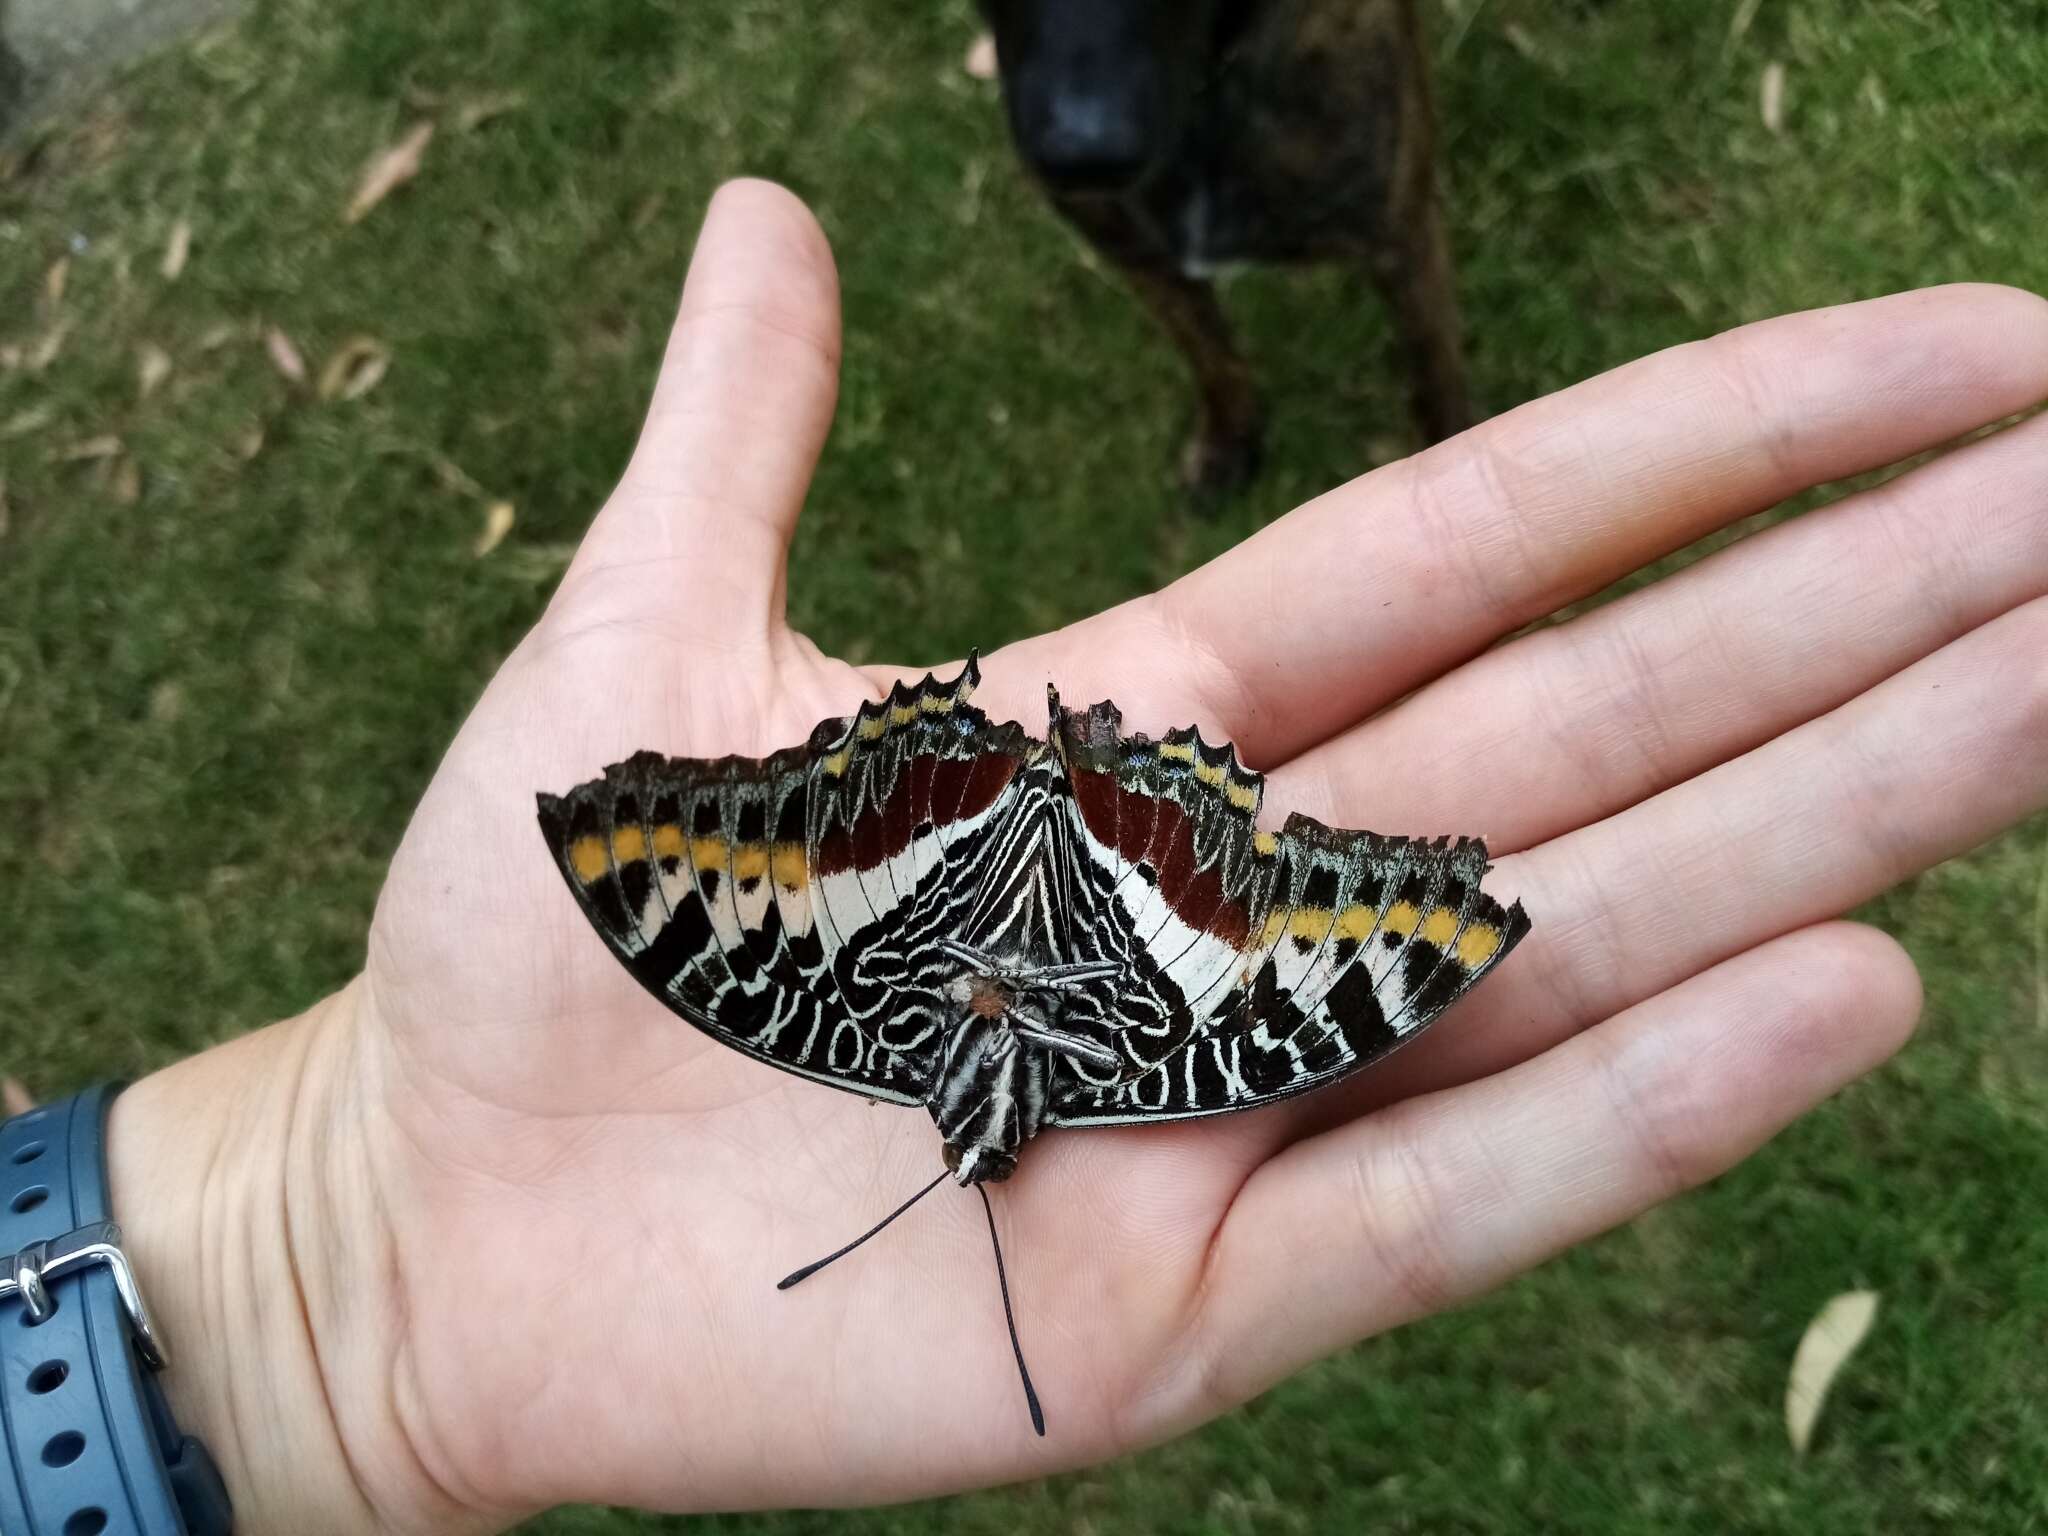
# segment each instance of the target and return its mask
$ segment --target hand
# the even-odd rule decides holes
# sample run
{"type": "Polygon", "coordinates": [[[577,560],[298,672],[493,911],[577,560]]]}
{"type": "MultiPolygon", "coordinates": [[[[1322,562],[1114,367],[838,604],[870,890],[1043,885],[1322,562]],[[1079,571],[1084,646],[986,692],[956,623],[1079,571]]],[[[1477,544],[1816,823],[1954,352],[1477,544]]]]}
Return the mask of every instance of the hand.
{"type": "Polygon", "coordinates": [[[861,1254],[787,1295],[774,1279],[856,1235],[939,1167],[931,1123],[756,1066],[661,1010],[605,951],[544,854],[532,802],[641,747],[697,756],[786,746],[901,675],[832,661],[784,623],[783,560],[832,411],[839,340],[834,272],[821,232],[786,192],[730,186],[710,210],[641,443],[551,604],[465,723],[411,825],[382,896],[362,979],[313,1014],[139,1084],[115,1112],[119,1190],[204,1189],[199,1260],[150,1198],[118,1194],[189,1342],[171,1377],[183,1410],[223,1457],[252,1529],[493,1526],[555,1501],[597,1499],[677,1509],[894,1500],[1086,1463],[1184,1431],[1344,1343],[1451,1305],[1722,1170],[1907,1039],[1921,1001],[1913,967],[1889,938],[1834,915],[2008,825],[2048,799],[2048,420],[2031,420],[1738,545],[1568,623],[1491,644],[1663,554],[1812,485],[1894,462],[2031,406],[2048,391],[2048,303],[2008,289],[1953,287],[1770,321],[1620,368],[1329,493],[1163,592],[985,658],[981,704],[1035,725],[1048,678],[1073,702],[1113,696],[1138,730],[1198,722],[1272,775],[1267,805],[1386,832],[1487,834],[1535,932],[1475,995],[1387,1067],[1275,1109],[1170,1127],[1048,1134],[995,1196],[1024,1345],[1051,1427],[1033,1438],[1010,1362],[978,1201],[944,1189],[861,1254]]]}

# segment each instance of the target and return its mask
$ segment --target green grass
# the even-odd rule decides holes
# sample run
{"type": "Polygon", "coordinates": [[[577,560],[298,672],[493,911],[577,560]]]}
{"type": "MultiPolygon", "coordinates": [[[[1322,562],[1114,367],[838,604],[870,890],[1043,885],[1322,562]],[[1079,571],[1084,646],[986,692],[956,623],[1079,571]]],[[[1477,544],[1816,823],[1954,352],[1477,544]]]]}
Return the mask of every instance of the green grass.
{"type": "MultiPolygon", "coordinates": [[[[1404,443],[1381,315],[1342,275],[1248,275],[1229,294],[1269,389],[1277,427],[1266,478],[1213,522],[1187,519],[1165,479],[1186,406],[1177,360],[1019,182],[990,88],[963,76],[969,7],[650,0],[271,2],[233,29],[150,60],[46,126],[0,184],[0,344],[71,330],[43,371],[0,370],[0,936],[0,1064],[43,1088],[148,1066],[305,1005],[351,973],[383,866],[448,735],[538,605],[631,444],[703,199],[728,174],[775,175],[813,200],[838,246],[848,315],[844,401],[797,547],[793,612],[824,645],[863,657],[925,659],[1063,622],[1163,580],[1404,443]],[[290,332],[314,368],[357,332],[390,345],[390,375],[361,401],[321,405],[286,388],[254,339],[267,323],[290,332]],[[445,119],[422,177],[355,229],[337,219],[366,156],[432,111],[445,119]],[[124,502],[118,465],[64,460],[64,449],[113,432],[139,469],[139,500],[124,502]],[[433,103],[511,90],[526,104],[465,134],[433,103]],[[471,555],[486,501],[514,500],[519,525],[496,555],[471,555]],[[150,342],[176,359],[168,382],[139,399],[135,348],[150,342]],[[174,285],[157,268],[175,220],[195,229],[191,265],[174,285]],[[46,271],[76,245],[61,306],[46,302],[46,271]]],[[[1332,1359],[1198,1435],[1092,1473],[900,1510],[705,1521],[740,1531],[1395,1532],[2048,1531],[2048,1027],[2042,918],[2048,822],[2037,822],[1875,904],[1927,975],[1928,1025],[1914,1048],[1722,1181],[1470,1308],[1332,1359]],[[1804,1323],[1830,1294],[1856,1285],[1884,1292],[1878,1328],[1839,1385],[1805,1463],[1789,1456],[1778,1417],[1785,1367],[1804,1323]]],[[[1433,22],[1455,239],[1478,393],[1495,410],[1672,342],[1765,314],[1959,277],[2048,286],[2037,189],[2048,154],[2048,39],[2000,0],[1830,6],[1465,3],[1433,22]],[[1783,132],[1759,123],[1758,77],[1771,59],[1788,70],[1783,132]]],[[[620,1536],[664,1522],[573,1510],[535,1529],[620,1536]]]]}

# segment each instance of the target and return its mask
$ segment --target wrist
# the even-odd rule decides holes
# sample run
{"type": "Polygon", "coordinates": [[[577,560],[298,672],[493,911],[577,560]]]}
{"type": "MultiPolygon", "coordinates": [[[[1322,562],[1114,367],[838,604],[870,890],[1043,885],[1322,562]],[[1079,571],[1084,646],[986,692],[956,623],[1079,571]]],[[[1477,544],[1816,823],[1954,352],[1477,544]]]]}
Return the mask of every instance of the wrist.
{"type": "Polygon", "coordinates": [[[390,1285],[392,1244],[370,1172],[352,987],[300,1016],[217,1047],[134,1084],[115,1100],[107,1129],[110,1206],[172,1357],[162,1381],[181,1428],[207,1444],[230,1490],[241,1534],[473,1529],[487,1523],[463,1509],[423,1471],[405,1430],[392,1380],[403,1324],[390,1285]]]}

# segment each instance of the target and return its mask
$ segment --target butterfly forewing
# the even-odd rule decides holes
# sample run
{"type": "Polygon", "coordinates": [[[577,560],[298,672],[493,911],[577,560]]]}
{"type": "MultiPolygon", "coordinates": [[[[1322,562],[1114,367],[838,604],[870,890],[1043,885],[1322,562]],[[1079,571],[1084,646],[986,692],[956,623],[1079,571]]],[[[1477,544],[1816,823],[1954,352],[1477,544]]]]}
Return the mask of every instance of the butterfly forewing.
{"type": "Polygon", "coordinates": [[[1528,929],[1527,915],[1480,890],[1487,852],[1476,839],[1427,843],[1331,829],[1297,815],[1277,835],[1256,829],[1263,780],[1189,730],[1156,741],[1121,735],[1119,712],[1106,703],[1082,713],[1054,706],[1051,735],[1073,786],[1070,846],[1095,869],[1074,885],[1097,895],[1091,916],[1100,954],[1130,960],[1129,971],[1090,1024],[1114,1044],[1125,1065],[1114,1074],[1061,1064],[1046,1115],[1047,1124],[1103,1124],[1206,1115],[1246,1108],[1323,1085],[1366,1064],[1411,1038],[1501,959],[1528,929]]]}
{"type": "Polygon", "coordinates": [[[849,719],[825,722],[804,746],[762,758],[682,759],[641,752],[563,797],[540,796],[540,823],[562,873],[601,936],[644,986],[680,1015],[725,1043],[772,1065],[874,1098],[922,1104],[929,1089],[944,1016],[938,988],[952,968],[931,946],[962,922],[979,854],[1003,820],[1021,768],[1045,752],[1015,725],[995,727],[967,701],[979,675],[973,662],[954,682],[901,686],[849,719]]]}

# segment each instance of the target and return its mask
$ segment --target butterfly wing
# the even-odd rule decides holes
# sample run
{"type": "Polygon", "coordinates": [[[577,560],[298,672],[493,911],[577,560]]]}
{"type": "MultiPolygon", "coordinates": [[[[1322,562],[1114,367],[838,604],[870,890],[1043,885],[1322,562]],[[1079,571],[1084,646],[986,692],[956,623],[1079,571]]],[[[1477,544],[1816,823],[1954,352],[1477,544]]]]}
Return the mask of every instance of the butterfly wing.
{"type": "Polygon", "coordinates": [[[1022,766],[1045,751],[1014,723],[996,728],[968,700],[980,674],[973,658],[956,680],[901,686],[847,718],[822,723],[805,745],[762,758],[687,759],[640,753],[563,796],[539,796],[540,827],[569,887],[605,942],[638,980],[674,1011],[730,1047],[787,1071],[881,1100],[921,1105],[930,1085],[944,1011],[938,988],[957,967],[934,950],[971,898],[973,856],[1001,817],[1022,766]]]}
{"type": "Polygon", "coordinates": [[[1051,736],[1071,787],[1068,846],[1081,916],[1074,931],[1092,936],[1090,958],[1116,959],[1123,970],[1117,985],[1076,1004],[1068,1022],[1114,1047],[1116,1068],[1062,1060],[1045,1119],[1052,1125],[1112,1124],[1207,1115],[1247,1108],[1326,1085],[1411,1039],[1501,960],[1530,928],[1520,904],[1505,908],[1481,887],[1488,855],[1478,839],[1426,842],[1331,829],[1297,814],[1276,834],[1255,827],[1264,780],[1239,765],[1230,746],[1211,747],[1192,729],[1156,741],[1122,735],[1119,713],[1106,703],[1085,712],[1062,710],[1054,700],[1051,736]]]}

